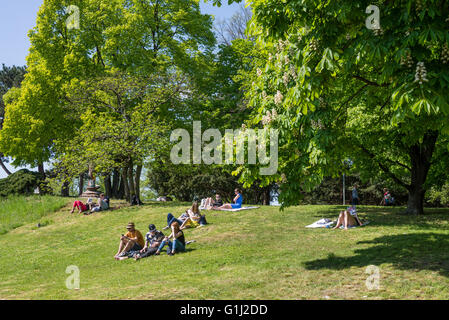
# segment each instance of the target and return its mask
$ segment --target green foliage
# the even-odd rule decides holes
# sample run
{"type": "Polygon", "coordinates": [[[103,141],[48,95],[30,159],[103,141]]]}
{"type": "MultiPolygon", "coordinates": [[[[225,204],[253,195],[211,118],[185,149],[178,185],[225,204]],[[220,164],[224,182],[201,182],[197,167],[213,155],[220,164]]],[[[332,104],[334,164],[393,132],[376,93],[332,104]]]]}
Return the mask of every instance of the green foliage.
{"type": "Polygon", "coordinates": [[[41,175],[39,173],[30,171],[26,169],[22,169],[18,171],[3,179],[0,179],[0,197],[6,197],[12,195],[26,195],[33,194],[35,189],[41,185],[42,179],[41,175]]]}
{"type": "MultiPolygon", "coordinates": [[[[257,38],[255,47],[263,58],[253,61],[251,73],[241,72],[245,79],[246,97],[254,111],[252,126],[263,126],[279,129],[279,174],[261,179],[264,185],[281,181],[281,200],[285,207],[300,202],[302,192],[310,191],[326,177],[340,176],[345,170],[343,161],[350,158],[363,178],[380,177],[392,179],[403,188],[416,195],[435,182],[426,179],[433,156],[447,149],[449,69],[443,58],[444,48],[449,42],[446,19],[449,15],[449,9],[440,1],[428,1],[420,8],[411,1],[381,2],[381,30],[366,29],[365,22],[368,16],[364,11],[371,1],[289,1],[256,0],[249,2],[254,14],[248,31],[257,38]],[[406,63],[409,54],[413,62],[406,63]]],[[[256,169],[246,166],[240,170],[245,184],[251,184],[259,178],[256,169]]],[[[439,171],[439,175],[446,175],[448,171],[439,171]]]]}
{"type": "Polygon", "coordinates": [[[444,206],[449,206],[449,183],[445,183],[441,188],[433,187],[429,190],[428,196],[428,200],[437,205],[444,206]]]}

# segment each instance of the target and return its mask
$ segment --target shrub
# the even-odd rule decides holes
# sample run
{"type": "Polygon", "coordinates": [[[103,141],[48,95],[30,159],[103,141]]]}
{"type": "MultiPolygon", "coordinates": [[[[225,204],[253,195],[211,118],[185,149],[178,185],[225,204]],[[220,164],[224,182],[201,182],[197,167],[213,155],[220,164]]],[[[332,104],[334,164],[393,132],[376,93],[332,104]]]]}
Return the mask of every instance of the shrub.
{"type": "Polygon", "coordinates": [[[5,197],[12,195],[28,195],[33,194],[35,189],[38,187],[42,180],[40,173],[30,171],[26,169],[22,169],[3,179],[0,179],[0,196],[5,197]]]}

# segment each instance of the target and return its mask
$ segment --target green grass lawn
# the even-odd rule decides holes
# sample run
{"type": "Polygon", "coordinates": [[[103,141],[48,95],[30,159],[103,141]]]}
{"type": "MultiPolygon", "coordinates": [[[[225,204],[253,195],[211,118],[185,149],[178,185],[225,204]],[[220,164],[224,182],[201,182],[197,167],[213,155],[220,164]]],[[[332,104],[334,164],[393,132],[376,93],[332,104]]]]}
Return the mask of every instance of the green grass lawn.
{"type": "Polygon", "coordinates": [[[44,196],[30,196],[28,197],[12,196],[4,199],[0,199],[0,235],[4,234],[11,230],[19,227],[27,223],[31,223],[35,222],[44,225],[51,222],[42,218],[51,213],[55,212],[65,206],[68,200],[66,199],[58,197],[44,196]]]}
{"type": "Polygon", "coordinates": [[[149,223],[155,223],[159,229],[166,225],[166,213],[180,214],[189,204],[158,204],[154,203],[139,207],[129,207],[88,216],[69,215],[69,206],[46,217],[53,223],[37,230],[31,222],[0,236],[0,299],[449,299],[449,210],[427,210],[428,215],[421,217],[410,217],[397,214],[399,208],[360,207],[361,216],[371,221],[368,226],[351,230],[307,229],[303,227],[323,217],[335,218],[341,206],[298,206],[279,212],[275,206],[240,212],[207,212],[208,226],[185,231],[186,240],[196,240],[185,253],[169,257],[165,253],[136,262],[132,260],[116,261],[112,258],[116,252],[120,235],[126,232],[125,225],[132,220],[141,232],[145,233],[149,223]],[[71,264],[80,268],[81,289],[69,291],[65,285],[68,275],[65,271],[71,264]],[[376,265],[380,271],[380,289],[368,290],[365,283],[369,275],[365,271],[368,265],[376,265]]]}

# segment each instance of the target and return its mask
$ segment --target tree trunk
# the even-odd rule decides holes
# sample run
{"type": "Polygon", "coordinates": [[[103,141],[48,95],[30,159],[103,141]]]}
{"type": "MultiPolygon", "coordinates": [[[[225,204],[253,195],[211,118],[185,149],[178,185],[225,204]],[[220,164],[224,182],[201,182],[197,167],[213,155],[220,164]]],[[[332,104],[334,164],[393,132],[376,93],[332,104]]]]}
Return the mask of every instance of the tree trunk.
{"type": "Polygon", "coordinates": [[[135,190],[137,198],[138,203],[141,204],[140,191],[140,179],[142,171],[143,166],[142,165],[138,165],[136,168],[135,179],[134,183],[135,185],[135,190]]]}
{"type": "Polygon", "coordinates": [[[2,159],[3,155],[3,154],[0,153],[0,165],[5,172],[8,176],[12,174],[8,169],[4,163],[2,159]]]}
{"type": "Polygon", "coordinates": [[[128,173],[128,168],[126,167],[122,169],[122,180],[124,187],[124,198],[128,201],[130,201],[130,192],[127,175],[128,173]]]}
{"type": "Polygon", "coordinates": [[[110,175],[108,175],[104,178],[105,192],[106,197],[110,198],[112,196],[112,192],[111,179],[110,175]]]}
{"type": "Polygon", "coordinates": [[[70,196],[70,192],[69,188],[70,184],[68,181],[64,181],[61,189],[61,196],[64,197],[68,197],[70,196]]]}
{"type": "Polygon", "coordinates": [[[118,170],[116,169],[114,169],[112,173],[112,182],[111,197],[113,197],[119,199],[120,179],[120,174],[118,170]]]}
{"type": "Polygon", "coordinates": [[[82,194],[84,190],[83,191],[84,185],[84,174],[80,174],[79,177],[79,181],[78,186],[79,196],[81,196],[81,194],[82,194]]]}
{"type": "MultiPolygon", "coordinates": [[[[122,178],[119,179],[120,182],[116,198],[119,199],[124,199],[125,197],[125,186],[124,182],[122,178]]],[[[121,175],[119,174],[118,174],[119,176],[121,175]]]]}
{"type": "Polygon", "coordinates": [[[44,165],[43,163],[39,163],[38,166],[38,171],[42,176],[43,179],[45,179],[45,172],[44,165]]]}
{"type": "Polygon", "coordinates": [[[433,154],[438,136],[438,132],[434,131],[426,133],[421,144],[416,144],[410,148],[409,154],[411,161],[411,183],[408,189],[409,193],[406,212],[407,214],[420,215],[424,213],[423,207],[424,201],[424,196],[426,191],[425,184],[430,167],[433,154]]]}
{"type": "Polygon", "coordinates": [[[128,175],[128,180],[130,197],[129,198],[130,203],[132,202],[132,198],[136,195],[136,191],[134,181],[133,166],[133,162],[132,158],[129,162],[128,175]]]}

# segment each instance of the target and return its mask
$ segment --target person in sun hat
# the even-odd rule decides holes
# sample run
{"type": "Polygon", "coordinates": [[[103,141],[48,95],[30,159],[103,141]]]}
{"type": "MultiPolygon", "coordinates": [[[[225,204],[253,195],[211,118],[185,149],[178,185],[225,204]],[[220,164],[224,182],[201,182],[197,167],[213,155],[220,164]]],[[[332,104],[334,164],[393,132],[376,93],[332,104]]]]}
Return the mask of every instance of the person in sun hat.
{"type": "Polygon", "coordinates": [[[127,253],[131,251],[139,251],[144,247],[145,243],[144,239],[140,231],[136,230],[134,222],[129,222],[126,228],[127,228],[128,232],[124,235],[121,236],[120,241],[119,248],[117,254],[113,257],[117,260],[123,260],[128,258],[127,253]]]}
{"type": "Polygon", "coordinates": [[[155,254],[155,255],[159,255],[161,250],[168,244],[167,253],[169,255],[173,255],[178,252],[182,252],[185,251],[185,246],[186,244],[183,232],[180,228],[181,225],[177,219],[170,213],[167,216],[167,224],[172,231],[168,237],[165,237],[155,254]],[[173,242],[169,240],[172,238],[173,242]]]}
{"type": "Polygon", "coordinates": [[[137,260],[148,257],[148,256],[153,255],[155,254],[158,248],[161,244],[165,237],[165,236],[161,231],[157,230],[155,225],[154,224],[150,224],[148,228],[149,228],[149,232],[145,235],[146,240],[144,248],[138,252],[134,255],[134,259],[137,260]]]}

